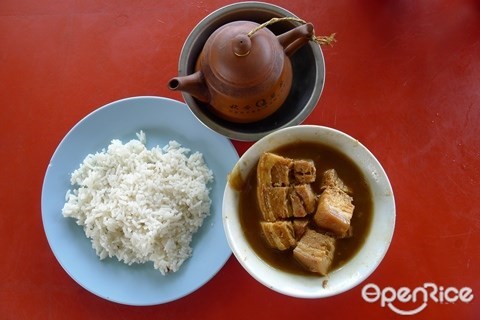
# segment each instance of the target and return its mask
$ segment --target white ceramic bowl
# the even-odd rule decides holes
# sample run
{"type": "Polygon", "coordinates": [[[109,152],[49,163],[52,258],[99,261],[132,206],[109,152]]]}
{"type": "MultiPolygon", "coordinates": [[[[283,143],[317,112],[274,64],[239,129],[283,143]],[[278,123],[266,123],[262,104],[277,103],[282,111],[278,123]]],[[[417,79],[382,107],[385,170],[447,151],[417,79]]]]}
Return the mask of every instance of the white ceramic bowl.
{"type": "Polygon", "coordinates": [[[387,176],[383,168],[371,152],[357,140],[337,130],[321,126],[301,125],[286,128],[273,132],[255,143],[252,147],[245,152],[233,169],[231,175],[239,177],[245,181],[249,172],[254,168],[261,154],[287,144],[300,141],[311,142],[320,142],[328,146],[333,147],[354,161],[360,169],[368,184],[373,198],[373,216],[369,233],[363,245],[353,258],[337,270],[330,272],[327,276],[315,278],[298,275],[279,270],[273,267],[259,257],[250,246],[242,230],[238,211],[239,203],[239,193],[227,183],[223,201],[223,222],[228,242],[235,256],[243,267],[258,281],[273,290],[286,295],[302,298],[319,298],[331,296],[344,292],[356,286],[366,279],[379,265],[387,251],[392,239],[395,223],[395,205],[393,192],[387,176]],[[327,285],[323,286],[324,280],[328,280],[327,285]]]}

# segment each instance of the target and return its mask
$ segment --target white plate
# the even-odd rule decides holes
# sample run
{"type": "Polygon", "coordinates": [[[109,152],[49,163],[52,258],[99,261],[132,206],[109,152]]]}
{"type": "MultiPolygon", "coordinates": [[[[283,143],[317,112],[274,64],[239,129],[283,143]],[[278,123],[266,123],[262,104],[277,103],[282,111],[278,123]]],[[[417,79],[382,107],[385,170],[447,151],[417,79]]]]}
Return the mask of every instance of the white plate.
{"type": "Polygon", "coordinates": [[[75,125],[65,137],[55,151],[46,172],[42,192],[42,216],[45,232],[52,251],[63,268],[75,281],[87,290],[101,297],[114,302],[130,305],[154,305],[176,300],[196,290],[212,278],[223,266],[231,254],[223,229],[222,220],[222,199],[228,173],[239,158],[230,140],[213,132],[198,122],[185,104],[169,99],[157,97],[135,97],[113,102],[93,112],[75,125]],[[128,266],[115,258],[99,259],[92,248],[81,227],[76,224],[74,219],[63,217],[61,211],[65,202],[65,193],[72,188],[70,181],[70,173],[77,169],[87,154],[100,151],[108,146],[112,139],[119,139],[125,142],[135,138],[140,129],[146,133],[148,149],[158,145],[162,147],[172,140],[176,140],[183,146],[202,153],[207,164],[214,174],[214,180],[210,195],[212,200],[211,213],[193,239],[193,256],[183,263],[179,271],[165,276],[153,268],[153,263],[141,264],[128,266]]]}

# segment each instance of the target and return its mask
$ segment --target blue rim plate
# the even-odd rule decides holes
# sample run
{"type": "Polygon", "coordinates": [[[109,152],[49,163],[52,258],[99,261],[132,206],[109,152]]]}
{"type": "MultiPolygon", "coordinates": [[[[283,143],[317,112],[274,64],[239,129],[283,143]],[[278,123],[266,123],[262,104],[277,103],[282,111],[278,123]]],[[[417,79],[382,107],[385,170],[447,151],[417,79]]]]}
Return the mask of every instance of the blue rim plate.
{"type": "Polygon", "coordinates": [[[186,105],[174,100],[158,97],[134,97],[113,102],[98,109],[87,116],[72,128],[56,149],[47,168],[43,184],[41,202],[43,226],[50,246],[56,258],[66,272],[80,285],[95,295],[114,302],[129,305],[155,305],[169,302],[183,297],[193,292],[209,281],[224,265],[231,254],[223,229],[222,218],[222,200],[228,174],[238,160],[238,155],[230,141],[226,138],[210,130],[197,121],[186,105]],[[202,153],[207,164],[214,174],[210,195],[212,203],[210,216],[206,218],[200,230],[194,235],[192,243],[193,254],[181,267],[179,271],[164,276],[152,267],[154,263],[127,265],[112,258],[101,260],[97,257],[89,239],[85,236],[82,228],[76,224],[74,219],[64,218],[61,212],[64,204],[66,191],[72,188],[70,181],[70,173],[77,169],[87,154],[100,151],[108,146],[112,139],[121,139],[124,143],[135,138],[140,129],[146,133],[148,149],[158,145],[162,147],[172,140],[176,140],[183,146],[202,153]]]}

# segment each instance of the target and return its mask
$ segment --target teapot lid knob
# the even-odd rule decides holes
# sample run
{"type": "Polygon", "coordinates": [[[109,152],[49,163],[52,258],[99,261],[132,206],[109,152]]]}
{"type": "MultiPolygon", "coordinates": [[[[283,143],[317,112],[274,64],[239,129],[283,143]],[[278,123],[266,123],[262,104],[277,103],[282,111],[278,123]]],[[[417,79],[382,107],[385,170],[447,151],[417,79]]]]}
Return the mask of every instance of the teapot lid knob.
{"type": "Polygon", "coordinates": [[[250,52],[251,46],[251,42],[250,37],[249,37],[245,34],[239,34],[234,37],[232,41],[232,48],[235,55],[239,57],[247,56],[250,52]]]}

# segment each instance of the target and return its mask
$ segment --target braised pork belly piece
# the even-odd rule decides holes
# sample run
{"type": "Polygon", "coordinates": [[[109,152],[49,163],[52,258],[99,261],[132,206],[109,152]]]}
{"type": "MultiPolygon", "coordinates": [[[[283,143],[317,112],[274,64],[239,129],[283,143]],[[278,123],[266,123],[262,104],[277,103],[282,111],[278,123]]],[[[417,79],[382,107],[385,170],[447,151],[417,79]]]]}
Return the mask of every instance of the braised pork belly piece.
{"type": "Polygon", "coordinates": [[[290,186],[290,171],[293,165],[293,160],[271,153],[265,153],[260,157],[257,169],[257,179],[262,185],[271,187],[275,187],[290,186]]]}
{"type": "Polygon", "coordinates": [[[329,169],[324,172],[322,176],[321,189],[325,189],[329,187],[334,187],[338,188],[348,194],[351,195],[353,194],[353,190],[349,187],[340,179],[336,170],[334,169],[329,169]]]}
{"type": "Polygon", "coordinates": [[[291,205],[288,203],[287,198],[289,192],[290,178],[290,170],[293,165],[293,161],[289,159],[270,153],[264,153],[260,159],[257,168],[257,198],[261,213],[262,213],[264,220],[272,222],[284,218],[291,216],[291,205]]]}
{"type": "Polygon", "coordinates": [[[284,219],[290,217],[292,213],[292,209],[288,202],[289,190],[291,189],[288,187],[263,187],[260,193],[263,197],[258,199],[261,204],[262,211],[264,220],[269,221],[275,221],[278,219],[284,219]]]}
{"type": "Polygon", "coordinates": [[[350,221],[352,217],[354,209],[354,205],[352,204],[353,198],[339,188],[333,187],[327,187],[319,197],[317,209],[313,218],[315,222],[319,227],[327,229],[335,233],[340,238],[345,237],[349,235],[350,221]]]}
{"type": "Polygon", "coordinates": [[[301,184],[306,184],[314,182],[316,178],[316,169],[313,161],[311,160],[294,160],[293,163],[293,173],[296,183],[301,184]]]}
{"type": "MultiPolygon", "coordinates": [[[[316,196],[312,189],[310,184],[300,184],[302,185],[297,185],[293,187],[295,192],[299,197],[307,214],[314,212],[316,203],[316,196]]],[[[294,214],[295,218],[296,217],[298,216],[294,214]]]]}
{"type": "Polygon", "coordinates": [[[293,223],[290,221],[278,221],[274,222],[260,222],[263,233],[268,244],[273,248],[280,250],[286,250],[296,245],[296,239],[295,239],[293,223]]]}
{"type": "Polygon", "coordinates": [[[354,211],[353,198],[350,196],[353,192],[339,177],[335,169],[328,169],[322,174],[321,190],[323,190],[319,198],[316,212],[314,216],[315,223],[320,227],[331,231],[339,238],[349,237],[352,233],[350,222],[354,211]]]}
{"type": "Polygon", "coordinates": [[[289,199],[291,207],[291,215],[295,217],[305,217],[307,214],[307,212],[304,205],[302,200],[295,190],[295,189],[291,188],[289,194],[289,199]]]}
{"type": "Polygon", "coordinates": [[[290,201],[292,209],[292,217],[301,218],[306,216],[314,211],[316,201],[316,197],[311,188],[310,184],[304,184],[300,185],[297,185],[291,188],[289,193],[290,201]]]}
{"type": "Polygon", "coordinates": [[[293,251],[294,258],[309,271],[323,275],[327,275],[333,260],[335,248],[335,239],[327,235],[308,229],[298,243],[293,251]]]}

